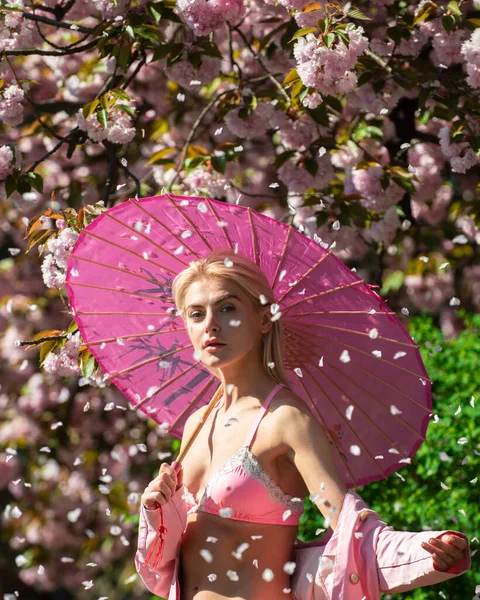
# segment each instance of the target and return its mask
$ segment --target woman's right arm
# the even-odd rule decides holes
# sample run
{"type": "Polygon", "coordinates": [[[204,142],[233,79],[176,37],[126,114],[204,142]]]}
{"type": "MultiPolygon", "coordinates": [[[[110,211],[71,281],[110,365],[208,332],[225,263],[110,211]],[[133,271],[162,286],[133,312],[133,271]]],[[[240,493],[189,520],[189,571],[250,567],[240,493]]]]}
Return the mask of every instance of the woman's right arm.
{"type": "MultiPolygon", "coordinates": [[[[180,542],[186,527],[187,507],[184,499],[183,474],[180,466],[177,473],[169,463],[162,463],[159,474],[155,479],[150,482],[141,497],[138,539],[138,546],[135,558],[136,569],[148,589],[157,595],[167,597],[173,577],[180,542]]],[[[200,410],[192,414],[186,421],[182,443],[189,438],[192,430],[198,421],[200,410]]]]}
{"type": "Polygon", "coordinates": [[[141,502],[138,539],[138,546],[135,558],[136,569],[148,589],[155,594],[162,597],[168,597],[173,577],[178,548],[186,525],[186,510],[185,501],[182,497],[183,493],[183,485],[175,493],[168,502],[153,510],[148,510],[141,502]]]}

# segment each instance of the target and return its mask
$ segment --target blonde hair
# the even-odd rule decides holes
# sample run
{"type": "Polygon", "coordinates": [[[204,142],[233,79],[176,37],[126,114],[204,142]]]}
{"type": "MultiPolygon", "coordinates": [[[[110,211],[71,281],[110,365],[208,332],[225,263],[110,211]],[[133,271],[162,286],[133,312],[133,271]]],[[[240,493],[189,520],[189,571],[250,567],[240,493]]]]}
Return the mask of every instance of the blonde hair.
{"type": "MultiPolygon", "coordinates": [[[[272,289],[265,274],[256,263],[243,254],[239,254],[228,248],[221,248],[212,251],[207,257],[191,262],[188,267],[176,275],[172,283],[172,294],[177,310],[181,312],[182,318],[186,321],[185,310],[185,300],[189,286],[198,280],[216,277],[226,279],[239,285],[242,290],[251,300],[255,310],[259,310],[272,305],[275,301],[272,289]],[[262,305],[260,298],[262,294],[268,302],[262,305]],[[230,266],[225,265],[227,258],[234,264],[230,266]]],[[[263,346],[263,365],[266,371],[274,380],[289,387],[284,365],[283,353],[284,343],[284,335],[281,320],[271,321],[272,327],[262,336],[263,346]],[[268,363],[274,363],[274,367],[269,367],[268,363]]]]}

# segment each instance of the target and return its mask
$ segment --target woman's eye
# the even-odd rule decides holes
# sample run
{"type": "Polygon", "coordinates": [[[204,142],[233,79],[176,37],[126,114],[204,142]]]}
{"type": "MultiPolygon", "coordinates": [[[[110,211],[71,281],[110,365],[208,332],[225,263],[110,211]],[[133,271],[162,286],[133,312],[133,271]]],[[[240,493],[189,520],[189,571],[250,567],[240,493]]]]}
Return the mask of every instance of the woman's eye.
{"type": "MultiPolygon", "coordinates": [[[[190,317],[194,319],[198,318],[198,317],[202,314],[197,311],[193,312],[195,313],[191,313],[190,317]]],[[[231,305],[227,305],[223,307],[222,310],[226,309],[230,309],[235,310],[235,309],[236,308],[231,305]]]]}

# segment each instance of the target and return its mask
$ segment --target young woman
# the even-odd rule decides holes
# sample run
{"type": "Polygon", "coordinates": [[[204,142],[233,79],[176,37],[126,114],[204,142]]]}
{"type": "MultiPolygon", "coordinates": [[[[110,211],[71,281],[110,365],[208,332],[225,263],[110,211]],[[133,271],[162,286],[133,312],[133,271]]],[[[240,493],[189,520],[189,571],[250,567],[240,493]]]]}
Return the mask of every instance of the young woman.
{"type": "MultiPolygon", "coordinates": [[[[146,488],[141,498],[141,519],[136,567],[150,591],[183,600],[293,600],[291,576],[294,570],[294,546],[305,495],[308,491],[331,528],[330,535],[336,530],[345,499],[351,497],[337,470],[326,434],[299,397],[290,391],[282,359],[283,338],[280,320],[271,320],[273,293],[263,272],[249,259],[225,250],[216,250],[209,257],[192,263],[174,279],[172,290],[175,303],[183,318],[194,349],[204,366],[219,379],[223,393],[207,419],[203,419],[207,406],[192,412],[185,425],[181,451],[200,420],[204,423],[182,463],[162,464],[159,475],[146,488]],[[155,566],[149,561],[160,533],[163,554],[155,566]]],[[[432,540],[419,550],[432,562],[431,571],[449,571],[449,577],[460,573],[451,571],[465,556],[468,541],[460,534],[450,536],[454,541],[432,540]]],[[[328,585],[317,588],[328,598],[328,585]]]]}

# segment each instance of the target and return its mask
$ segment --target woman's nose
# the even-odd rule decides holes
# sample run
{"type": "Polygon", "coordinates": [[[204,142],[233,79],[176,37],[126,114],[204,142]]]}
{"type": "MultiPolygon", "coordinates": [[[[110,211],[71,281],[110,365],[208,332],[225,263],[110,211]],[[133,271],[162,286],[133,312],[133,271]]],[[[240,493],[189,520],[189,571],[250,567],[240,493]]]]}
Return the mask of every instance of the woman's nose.
{"type": "Polygon", "coordinates": [[[208,313],[206,314],[205,323],[205,330],[208,331],[213,330],[218,331],[219,327],[217,319],[215,314],[213,313],[208,313]]]}

